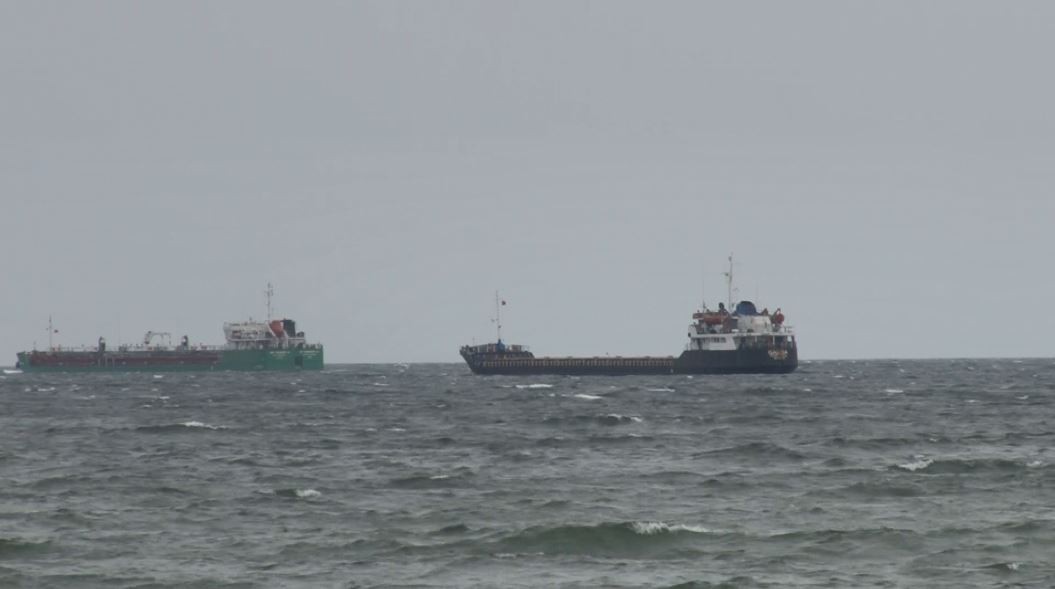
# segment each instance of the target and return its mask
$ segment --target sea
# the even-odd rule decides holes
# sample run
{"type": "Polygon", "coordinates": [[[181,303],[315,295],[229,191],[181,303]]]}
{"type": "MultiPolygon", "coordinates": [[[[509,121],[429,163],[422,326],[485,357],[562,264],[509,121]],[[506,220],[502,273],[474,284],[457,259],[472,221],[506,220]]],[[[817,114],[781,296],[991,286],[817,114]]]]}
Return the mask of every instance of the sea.
{"type": "Polygon", "coordinates": [[[460,364],[336,365],[314,373],[0,374],[0,587],[152,588],[579,587],[735,588],[784,587],[1053,587],[1055,579],[1055,359],[967,359],[915,361],[807,361],[794,374],[771,376],[513,377],[475,376],[460,364]]]}

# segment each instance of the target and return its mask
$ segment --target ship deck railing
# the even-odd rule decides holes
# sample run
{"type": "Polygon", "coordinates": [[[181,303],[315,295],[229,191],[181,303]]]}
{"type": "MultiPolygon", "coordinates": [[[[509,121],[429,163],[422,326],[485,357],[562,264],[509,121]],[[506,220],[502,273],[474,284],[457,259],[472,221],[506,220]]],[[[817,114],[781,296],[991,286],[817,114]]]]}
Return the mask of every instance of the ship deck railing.
{"type": "MultiPolygon", "coordinates": [[[[258,349],[249,346],[241,347],[226,344],[214,345],[198,344],[185,347],[177,346],[126,345],[122,344],[115,347],[107,346],[104,352],[111,353],[140,352],[182,352],[205,351],[227,351],[241,349],[258,349]]],[[[95,353],[99,352],[99,348],[95,346],[80,345],[82,346],[55,346],[42,350],[35,349],[30,352],[55,353],[79,353],[88,352],[95,353]]],[[[322,344],[302,344],[297,346],[266,348],[275,350],[284,349],[318,350],[322,349],[322,344]]]]}
{"type": "Polygon", "coordinates": [[[530,352],[530,347],[526,345],[516,344],[503,344],[503,348],[500,352],[496,344],[482,344],[466,345],[462,346],[462,350],[477,353],[517,353],[530,352]]]}
{"type": "Polygon", "coordinates": [[[738,329],[717,329],[713,331],[693,325],[697,334],[708,335],[732,335],[744,337],[749,336],[761,336],[780,335],[791,336],[795,335],[793,326],[789,325],[783,325],[768,331],[742,331],[738,329]]]}

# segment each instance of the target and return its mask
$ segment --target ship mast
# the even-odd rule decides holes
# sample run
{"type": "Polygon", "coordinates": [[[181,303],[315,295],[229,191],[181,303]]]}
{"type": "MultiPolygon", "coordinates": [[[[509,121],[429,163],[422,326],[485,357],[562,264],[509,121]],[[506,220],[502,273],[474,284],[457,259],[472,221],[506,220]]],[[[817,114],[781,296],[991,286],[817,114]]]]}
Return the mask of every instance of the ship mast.
{"type": "Polygon", "coordinates": [[[49,321],[47,330],[49,338],[48,337],[49,347],[49,352],[54,350],[52,338],[53,334],[53,328],[52,317],[49,313],[49,321]]]}
{"type": "Polygon", "coordinates": [[[501,330],[500,307],[500,299],[498,291],[495,291],[495,314],[494,321],[496,325],[497,335],[497,342],[501,342],[501,330]]]}
{"type": "Polygon", "coordinates": [[[731,253],[728,258],[729,266],[728,271],[724,273],[727,281],[728,302],[727,305],[731,310],[733,306],[733,281],[734,271],[733,256],[731,253]]]}
{"type": "Polygon", "coordinates": [[[706,263],[701,268],[701,312],[707,312],[706,297],[706,263]]]}
{"type": "Polygon", "coordinates": [[[267,320],[269,324],[272,316],[272,306],[273,288],[272,283],[268,282],[266,291],[265,291],[267,303],[267,320]]]}

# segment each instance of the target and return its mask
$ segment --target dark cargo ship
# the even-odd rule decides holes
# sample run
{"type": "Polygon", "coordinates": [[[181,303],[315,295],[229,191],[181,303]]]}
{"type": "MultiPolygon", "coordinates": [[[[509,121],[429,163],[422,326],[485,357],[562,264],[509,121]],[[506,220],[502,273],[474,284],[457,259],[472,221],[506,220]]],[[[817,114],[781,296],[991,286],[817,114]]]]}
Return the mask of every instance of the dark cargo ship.
{"type": "Polygon", "coordinates": [[[783,324],[783,313],[759,313],[751,301],[740,301],[731,314],[724,310],[696,312],[693,316],[694,321],[689,327],[689,343],[678,357],[535,357],[526,346],[505,344],[499,339],[496,343],[461,347],[460,354],[475,374],[530,375],[547,374],[572,375],[720,374],[751,373],[789,373],[797,369],[797,343],[793,331],[783,324]]]}
{"type": "MultiPolygon", "coordinates": [[[[230,322],[223,325],[226,344],[217,346],[191,345],[188,336],[182,336],[178,345],[172,346],[169,333],[148,331],[139,345],[120,345],[115,349],[109,348],[104,338],[100,338],[95,348],[66,348],[49,344],[48,349],[19,352],[16,367],[24,372],[65,372],[199,371],[220,370],[243,371],[270,370],[317,370],[323,368],[323,345],[307,343],[304,332],[296,332],[296,323],[288,318],[263,321],[230,322]]],[[[269,284],[268,293],[268,313],[269,317],[271,289],[269,284]]],[[[54,331],[49,322],[49,337],[54,331]]]]}
{"type": "MultiPolygon", "coordinates": [[[[693,314],[693,320],[688,329],[689,342],[680,356],[650,357],[536,357],[526,346],[505,344],[501,339],[500,306],[496,295],[496,324],[499,330],[496,343],[463,346],[459,352],[474,374],[517,375],[635,375],[668,374],[771,374],[790,373],[797,368],[798,361],[796,337],[779,308],[772,315],[766,308],[760,312],[752,301],[739,301],[730,312],[722,302],[717,310],[702,309],[693,314]]],[[[732,268],[730,259],[730,270],[726,273],[732,294],[732,268]]]]}

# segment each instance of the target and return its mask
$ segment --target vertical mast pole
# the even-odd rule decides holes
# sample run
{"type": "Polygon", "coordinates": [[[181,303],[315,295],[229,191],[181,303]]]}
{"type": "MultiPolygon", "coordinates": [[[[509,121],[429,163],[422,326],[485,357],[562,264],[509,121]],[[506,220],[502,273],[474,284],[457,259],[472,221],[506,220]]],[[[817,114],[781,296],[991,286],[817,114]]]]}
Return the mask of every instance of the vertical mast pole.
{"type": "Polygon", "coordinates": [[[495,319],[497,334],[497,341],[501,342],[501,331],[500,308],[500,300],[498,290],[495,293],[495,319]]]}
{"type": "Polygon", "coordinates": [[[728,302],[727,302],[731,314],[733,303],[733,274],[734,270],[733,261],[733,256],[731,253],[728,258],[729,264],[729,270],[725,274],[727,280],[728,302]]]}
{"type": "Polygon", "coordinates": [[[49,344],[49,351],[54,351],[52,338],[53,332],[53,328],[52,317],[49,313],[49,321],[47,330],[48,332],[49,340],[48,338],[49,344]]]}
{"type": "Polygon", "coordinates": [[[706,264],[701,265],[701,312],[707,312],[706,299],[706,264]]]}
{"type": "Polygon", "coordinates": [[[272,304],[273,288],[272,283],[268,282],[267,285],[267,290],[265,291],[267,303],[267,320],[269,324],[272,316],[272,304]]]}

